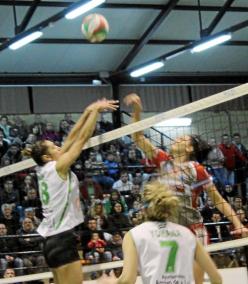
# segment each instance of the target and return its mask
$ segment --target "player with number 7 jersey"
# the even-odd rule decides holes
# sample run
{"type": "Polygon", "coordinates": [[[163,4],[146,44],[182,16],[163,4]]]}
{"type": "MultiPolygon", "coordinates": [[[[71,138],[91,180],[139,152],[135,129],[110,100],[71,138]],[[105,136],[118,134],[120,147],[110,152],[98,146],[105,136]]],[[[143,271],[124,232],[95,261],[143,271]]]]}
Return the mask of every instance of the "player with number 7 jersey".
{"type": "Polygon", "coordinates": [[[97,282],[101,284],[135,284],[138,272],[140,273],[143,284],[191,284],[193,280],[193,266],[195,260],[204,271],[206,271],[212,284],[221,284],[222,280],[215,265],[201,244],[196,238],[194,234],[187,228],[178,224],[168,221],[169,218],[174,217],[179,206],[179,198],[175,196],[168,186],[158,181],[145,185],[143,197],[145,217],[147,221],[130,230],[125,236],[123,242],[124,263],[122,275],[117,279],[113,275],[109,277],[105,275],[97,282]]]}

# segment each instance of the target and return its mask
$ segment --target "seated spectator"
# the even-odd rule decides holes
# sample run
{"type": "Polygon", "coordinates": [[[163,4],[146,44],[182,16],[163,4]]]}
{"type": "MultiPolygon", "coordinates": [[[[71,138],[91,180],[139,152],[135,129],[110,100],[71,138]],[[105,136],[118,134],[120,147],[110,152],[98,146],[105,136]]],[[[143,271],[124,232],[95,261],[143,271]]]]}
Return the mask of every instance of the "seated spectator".
{"type": "Polygon", "coordinates": [[[106,247],[107,243],[102,239],[100,237],[98,232],[96,232],[92,233],[92,234],[90,242],[87,244],[88,248],[92,250],[88,253],[87,258],[88,259],[93,263],[95,264],[101,262],[108,262],[112,261],[112,255],[110,251],[106,251],[106,247]]]}
{"type": "Polygon", "coordinates": [[[7,151],[9,147],[9,144],[7,140],[5,139],[3,130],[0,127],[0,161],[4,155],[7,151]]]}
{"type": "Polygon", "coordinates": [[[41,140],[42,136],[43,133],[41,127],[40,129],[39,124],[32,124],[34,125],[30,126],[30,131],[28,132],[36,137],[36,140],[41,140]]]}
{"type": "Polygon", "coordinates": [[[89,211],[88,217],[92,217],[96,219],[97,223],[97,229],[99,230],[103,229],[107,229],[109,227],[108,220],[106,216],[102,202],[100,200],[96,200],[94,204],[93,203],[89,211]]]}
{"type": "Polygon", "coordinates": [[[38,187],[37,183],[34,176],[30,174],[27,174],[24,178],[20,183],[20,187],[22,198],[22,200],[25,200],[27,195],[27,193],[29,189],[37,189],[38,187]]]}
{"type": "Polygon", "coordinates": [[[116,162],[114,154],[111,153],[113,152],[108,152],[107,155],[106,160],[105,158],[104,163],[107,175],[114,179],[115,181],[118,177],[119,173],[119,166],[120,166],[118,162],[116,162]]]}
{"type": "MultiPolygon", "coordinates": [[[[213,225],[207,226],[207,230],[210,236],[211,243],[212,242],[220,242],[225,241],[230,239],[230,234],[227,225],[221,225],[215,224],[217,225],[213,225]]],[[[216,210],[217,211],[214,211],[212,215],[211,220],[214,223],[218,223],[223,221],[223,220],[220,213],[216,210]]]]}
{"type": "Polygon", "coordinates": [[[35,114],[34,118],[34,122],[30,125],[30,129],[31,129],[35,126],[37,126],[39,129],[39,133],[41,133],[41,134],[45,131],[46,125],[45,121],[43,121],[42,116],[39,114],[35,114]]]}
{"type": "Polygon", "coordinates": [[[121,195],[128,195],[132,192],[131,191],[133,184],[129,179],[128,172],[126,171],[122,171],[120,175],[120,179],[113,183],[113,189],[115,189],[119,191],[121,195]]]}
{"type": "Polygon", "coordinates": [[[103,199],[103,194],[101,185],[94,180],[91,173],[90,172],[86,174],[85,179],[84,179],[80,188],[81,195],[82,197],[87,203],[89,205],[92,198],[99,199],[103,199]]]}
{"type": "Polygon", "coordinates": [[[8,116],[4,115],[3,114],[0,118],[0,128],[3,130],[5,138],[8,139],[10,134],[10,128],[11,126],[8,119],[8,116]]]}
{"type": "Polygon", "coordinates": [[[32,223],[33,223],[35,231],[37,229],[41,222],[41,220],[36,216],[35,212],[35,208],[29,207],[30,208],[25,208],[24,211],[24,219],[29,218],[27,219],[31,219],[32,223]]]}
{"type": "Polygon", "coordinates": [[[30,207],[35,209],[36,214],[38,218],[40,218],[42,217],[41,202],[38,196],[37,191],[37,190],[33,188],[29,188],[27,191],[27,195],[25,199],[26,200],[23,200],[21,204],[24,209],[30,207]]]}
{"type": "MultiPolygon", "coordinates": [[[[34,227],[32,220],[28,218],[25,218],[22,223],[22,227],[18,230],[17,229],[17,234],[22,236],[24,237],[18,238],[19,245],[24,252],[27,251],[40,251],[41,249],[42,239],[40,236],[36,237],[25,237],[25,235],[28,235],[37,234],[37,233],[34,227]]],[[[44,257],[41,253],[32,253],[23,255],[23,259],[24,267],[28,267],[28,273],[30,273],[37,272],[35,273],[43,272],[46,265],[44,257]],[[34,269],[31,268],[34,267],[38,267],[34,269]]]]}
{"type": "Polygon", "coordinates": [[[89,157],[89,159],[85,161],[85,168],[88,172],[92,174],[94,180],[102,186],[103,190],[104,193],[108,193],[114,182],[114,179],[105,175],[104,173],[105,169],[104,164],[102,161],[97,161],[97,152],[93,151],[91,151],[89,157]]]}
{"type": "Polygon", "coordinates": [[[109,243],[109,248],[112,254],[112,260],[115,261],[122,260],[123,258],[122,246],[123,238],[122,233],[119,231],[115,231],[117,232],[114,232],[111,239],[109,243]]]}
{"type": "Polygon", "coordinates": [[[19,137],[24,141],[26,139],[28,131],[28,128],[26,123],[20,116],[16,115],[13,118],[13,123],[12,127],[16,128],[18,129],[19,137]]]}
{"type": "MultiPolygon", "coordinates": [[[[14,269],[10,268],[8,268],[4,271],[3,278],[11,278],[16,277],[16,275],[14,269]]],[[[18,283],[17,283],[15,284],[20,284],[18,283]]]]}
{"type": "Polygon", "coordinates": [[[37,141],[37,136],[35,134],[31,133],[29,133],[27,137],[27,138],[24,143],[27,144],[34,145],[37,141]]]}
{"type": "Polygon", "coordinates": [[[234,197],[232,204],[233,209],[237,212],[237,211],[241,209],[246,210],[246,208],[242,203],[242,198],[238,196],[234,197]]]}
{"type": "Polygon", "coordinates": [[[204,206],[201,211],[201,214],[203,218],[203,221],[204,223],[211,222],[211,220],[213,213],[216,209],[216,207],[214,206],[211,198],[207,198],[206,202],[204,206]]]}
{"type": "Polygon", "coordinates": [[[21,149],[19,144],[15,144],[15,143],[10,145],[7,151],[2,158],[3,160],[6,156],[9,159],[11,164],[13,164],[21,161],[22,160],[21,149]]]}
{"type": "Polygon", "coordinates": [[[14,235],[19,227],[19,217],[17,214],[13,213],[12,205],[8,204],[2,204],[1,208],[2,212],[2,216],[0,218],[0,223],[5,224],[5,225],[7,229],[8,234],[13,235],[14,235]]]}
{"type": "Polygon", "coordinates": [[[18,190],[14,188],[14,182],[12,178],[8,177],[7,177],[4,182],[3,185],[3,190],[0,191],[0,200],[1,204],[7,203],[12,205],[14,209],[20,202],[19,190],[18,192],[18,190]]]}
{"type": "Polygon", "coordinates": [[[19,129],[16,127],[11,127],[10,129],[10,133],[9,140],[11,144],[19,144],[17,145],[22,146],[23,142],[20,136],[19,129]]]}
{"type": "Polygon", "coordinates": [[[134,213],[136,213],[140,211],[142,207],[142,203],[139,203],[141,202],[135,200],[132,205],[131,209],[129,210],[128,215],[130,218],[132,217],[134,213]]]}
{"type": "Polygon", "coordinates": [[[15,254],[13,255],[14,252],[18,252],[19,249],[15,238],[4,238],[2,237],[7,236],[7,229],[5,225],[1,223],[0,224],[0,251],[1,255],[0,260],[0,268],[2,271],[7,269],[11,267],[15,268],[18,276],[23,274],[23,263],[22,259],[15,254]]]}
{"type": "Polygon", "coordinates": [[[59,125],[59,130],[58,134],[60,138],[60,141],[64,141],[68,134],[70,129],[70,124],[66,121],[68,120],[62,119],[64,120],[60,120],[59,125]]]}
{"type": "Polygon", "coordinates": [[[117,202],[121,203],[124,209],[124,212],[127,212],[128,207],[127,205],[124,197],[120,195],[119,191],[117,190],[112,190],[109,198],[104,200],[104,208],[107,215],[108,215],[112,212],[114,204],[117,202]]]}
{"type": "Polygon", "coordinates": [[[112,153],[113,157],[114,156],[113,160],[119,164],[121,163],[122,159],[122,154],[120,150],[120,147],[118,143],[110,143],[107,149],[107,153],[112,153]]]}
{"type": "Polygon", "coordinates": [[[111,228],[113,229],[117,229],[130,228],[131,226],[131,224],[128,217],[124,214],[124,209],[121,203],[116,202],[114,206],[113,207],[112,211],[108,218],[110,225],[111,228]]]}
{"type": "Polygon", "coordinates": [[[64,116],[64,120],[70,125],[74,125],[75,123],[75,122],[72,118],[72,114],[70,113],[65,113],[64,116]]]}
{"type": "Polygon", "coordinates": [[[56,142],[60,141],[58,133],[54,130],[54,128],[53,123],[49,122],[47,122],[46,125],[45,129],[42,135],[42,139],[45,140],[49,140],[55,142],[56,142]]]}

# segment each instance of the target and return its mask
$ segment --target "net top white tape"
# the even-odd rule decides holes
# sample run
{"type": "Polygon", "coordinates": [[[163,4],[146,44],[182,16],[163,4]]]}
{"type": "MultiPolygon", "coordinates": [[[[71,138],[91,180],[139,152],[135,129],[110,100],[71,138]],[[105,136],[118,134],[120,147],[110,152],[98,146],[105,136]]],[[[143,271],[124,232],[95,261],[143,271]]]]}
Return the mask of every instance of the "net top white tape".
{"type": "MultiPolygon", "coordinates": [[[[177,117],[181,117],[213,106],[235,99],[243,96],[248,94],[248,83],[236,87],[228,90],[226,90],[221,92],[203,99],[185,105],[142,120],[138,122],[128,125],[92,138],[88,142],[83,149],[87,149],[116,139],[120,138],[124,136],[129,135],[138,131],[142,131],[155,125],[156,124],[169,119],[177,117]]],[[[0,177],[4,176],[35,166],[35,162],[31,159],[23,161],[0,169],[0,177]]]]}

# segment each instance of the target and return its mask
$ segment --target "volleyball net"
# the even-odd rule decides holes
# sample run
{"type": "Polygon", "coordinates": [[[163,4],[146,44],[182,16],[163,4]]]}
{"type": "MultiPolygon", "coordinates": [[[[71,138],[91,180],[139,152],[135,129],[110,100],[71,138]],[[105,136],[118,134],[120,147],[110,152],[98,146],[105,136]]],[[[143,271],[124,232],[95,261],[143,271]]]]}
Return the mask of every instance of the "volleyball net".
{"type": "MultiPolygon", "coordinates": [[[[246,216],[242,212],[246,205],[248,188],[247,173],[247,156],[239,147],[238,142],[234,143],[233,134],[238,133],[244,146],[248,144],[247,126],[248,120],[248,112],[245,107],[247,100],[245,96],[248,92],[248,84],[244,84],[177,108],[143,119],[139,122],[131,123],[131,118],[126,116],[124,120],[127,125],[109,132],[91,138],[83,149],[89,151],[105,147],[105,151],[109,154],[109,145],[115,144],[116,151],[124,148],[124,156],[126,163],[120,163],[119,176],[123,168],[133,175],[133,181],[144,184],[147,180],[160,175],[152,166],[147,164],[144,154],[141,162],[137,163],[138,157],[134,152],[139,149],[134,148],[130,136],[134,133],[141,131],[150,142],[157,147],[169,152],[178,137],[183,137],[193,135],[198,135],[208,142],[216,145],[226,143],[234,146],[235,157],[220,157],[214,152],[203,161],[209,173],[212,177],[213,183],[218,191],[238,212],[238,218],[246,225],[246,216]],[[183,125],[178,122],[170,122],[175,118],[187,118],[188,125],[183,125]],[[233,169],[224,163],[230,158],[234,163],[233,169]],[[140,175],[144,174],[149,178],[140,181],[140,175]]],[[[230,233],[234,228],[231,223],[224,218],[213,204],[214,200],[210,200],[204,190],[197,194],[195,206],[197,212],[202,212],[206,208],[204,218],[211,243],[207,248],[220,269],[228,268],[247,267],[247,252],[248,238],[236,239],[230,233]]],[[[86,266],[82,269],[88,276],[84,277],[88,281],[100,275],[102,270],[116,269],[117,275],[123,264],[122,260],[113,262],[86,266]]],[[[33,159],[27,159],[18,163],[0,168],[0,177],[4,178],[22,172],[28,173],[30,168],[35,167],[33,159]]],[[[41,279],[47,280],[53,276],[48,272],[22,276],[12,279],[0,279],[0,283],[26,282],[41,279]]],[[[194,179],[195,171],[192,176],[187,166],[186,168],[176,165],[176,171],[182,171],[180,175],[185,175],[190,180],[194,179]]],[[[131,190],[123,193],[123,199],[132,194],[131,190]]],[[[86,169],[83,164],[84,171],[91,172],[91,168],[86,169]]],[[[136,215],[132,218],[140,219],[136,215]]],[[[175,177],[175,182],[179,181],[175,177]]]]}

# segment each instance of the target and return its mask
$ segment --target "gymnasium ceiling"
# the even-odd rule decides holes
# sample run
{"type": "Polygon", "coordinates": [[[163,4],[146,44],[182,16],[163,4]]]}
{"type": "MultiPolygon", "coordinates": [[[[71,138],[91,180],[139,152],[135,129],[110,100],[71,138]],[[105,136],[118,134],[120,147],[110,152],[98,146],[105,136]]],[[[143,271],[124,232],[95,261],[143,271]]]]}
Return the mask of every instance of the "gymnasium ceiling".
{"type": "Polygon", "coordinates": [[[248,0],[142,0],[108,0],[92,12],[103,14],[108,20],[110,27],[110,31],[106,40],[100,44],[91,44],[84,39],[80,30],[82,19],[84,15],[70,21],[60,16],[62,11],[74,2],[58,0],[36,0],[32,1],[18,0],[0,0],[0,85],[15,84],[68,84],[91,83],[93,79],[101,78],[103,83],[110,81],[118,83],[163,83],[167,84],[208,83],[242,83],[248,81],[248,0]],[[200,29],[199,12],[202,20],[202,27],[206,35],[213,35],[224,30],[233,31],[232,38],[230,42],[197,54],[191,54],[188,48],[191,43],[200,39],[200,29]],[[26,31],[39,24],[45,24],[43,37],[35,42],[15,51],[9,50],[6,43],[15,36],[15,31],[20,30],[26,31]],[[157,58],[162,58],[174,54],[178,55],[168,60],[163,68],[142,78],[134,79],[129,76],[129,71],[136,67],[157,58]],[[16,26],[14,18],[14,7],[16,12],[16,26]],[[53,21],[48,25],[48,17],[53,21]],[[179,54],[181,50],[185,51],[179,54]]]}

